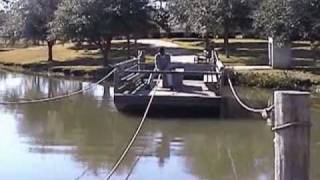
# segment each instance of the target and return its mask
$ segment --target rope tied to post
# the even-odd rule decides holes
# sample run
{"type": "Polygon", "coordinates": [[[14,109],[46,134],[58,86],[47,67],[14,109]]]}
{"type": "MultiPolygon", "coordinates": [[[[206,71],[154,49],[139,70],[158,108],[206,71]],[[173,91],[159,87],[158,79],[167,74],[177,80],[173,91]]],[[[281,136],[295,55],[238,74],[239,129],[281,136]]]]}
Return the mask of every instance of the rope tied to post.
{"type": "Polygon", "coordinates": [[[288,122],[290,123],[286,123],[282,125],[277,125],[273,127],[272,126],[272,131],[276,132],[277,131],[283,130],[291,127],[308,127],[312,126],[312,124],[308,122],[288,122]]]}
{"type": "Polygon", "coordinates": [[[97,86],[101,83],[106,80],[114,73],[116,69],[112,69],[108,74],[98,81],[94,83],[88,85],[84,88],[81,90],[70,93],[69,93],[63,95],[47,98],[31,100],[25,101],[27,100],[22,100],[14,102],[10,102],[0,101],[0,105],[20,105],[27,104],[42,103],[46,102],[55,101],[71,97],[72,96],[74,96],[90,90],[97,86]]]}
{"type": "Polygon", "coordinates": [[[234,87],[230,77],[228,75],[228,80],[229,86],[231,90],[233,95],[239,104],[245,109],[250,112],[257,113],[261,114],[264,119],[267,119],[269,116],[270,112],[274,109],[274,105],[272,105],[266,108],[261,109],[250,107],[243,102],[240,98],[234,87]]]}
{"type": "Polygon", "coordinates": [[[309,122],[290,122],[280,125],[275,125],[274,120],[274,118],[273,120],[270,114],[273,111],[275,106],[273,105],[263,109],[254,108],[250,107],[243,102],[238,95],[235,89],[229,76],[228,77],[228,82],[231,90],[235,98],[240,105],[245,109],[251,112],[256,113],[260,113],[264,119],[267,119],[268,123],[268,124],[271,128],[272,131],[275,132],[289,128],[294,127],[309,127],[313,125],[309,122]]]}

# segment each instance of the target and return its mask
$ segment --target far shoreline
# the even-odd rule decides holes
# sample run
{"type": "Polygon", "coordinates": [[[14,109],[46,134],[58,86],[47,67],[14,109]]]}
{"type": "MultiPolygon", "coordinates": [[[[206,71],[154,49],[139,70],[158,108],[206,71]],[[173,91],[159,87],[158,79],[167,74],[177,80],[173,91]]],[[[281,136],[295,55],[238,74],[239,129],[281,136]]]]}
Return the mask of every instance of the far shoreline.
{"type": "MultiPolygon", "coordinates": [[[[235,85],[238,86],[267,89],[274,90],[298,90],[309,91],[315,93],[319,93],[320,80],[312,80],[304,78],[300,78],[290,77],[286,74],[280,70],[262,71],[240,71],[232,70],[228,69],[227,71],[235,85]]],[[[23,67],[23,65],[16,64],[0,63],[0,68],[1,70],[13,73],[19,73],[29,75],[33,75],[47,77],[60,78],[68,80],[73,80],[95,82],[99,80],[109,73],[113,69],[110,67],[104,67],[93,69],[89,71],[80,69],[71,71],[72,70],[59,71],[53,72],[55,71],[50,70],[49,66],[44,65],[42,68],[33,69],[29,67],[23,67]]],[[[108,80],[112,82],[113,76],[108,80]]],[[[227,84],[225,81],[225,87],[227,84]]]]}

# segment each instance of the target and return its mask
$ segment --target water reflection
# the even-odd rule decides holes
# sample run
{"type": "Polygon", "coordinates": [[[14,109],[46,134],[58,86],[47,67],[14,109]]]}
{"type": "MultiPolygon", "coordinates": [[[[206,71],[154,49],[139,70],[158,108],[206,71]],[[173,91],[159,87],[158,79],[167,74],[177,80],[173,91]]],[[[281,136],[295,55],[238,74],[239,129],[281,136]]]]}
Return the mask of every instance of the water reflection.
{"type": "MultiPolygon", "coordinates": [[[[0,106],[0,179],[75,179],[80,176],[84,179],[102,179],[110,169],[121,153],[139,122],[140,117],[128,116],[118,113],[112,104],[109,89],[100,86],[91,91],[71,98],[50,103],[16,106],[0,106]]],[[[266,180],[273,179],[273,162],[272,133],[262,120],[247,117],[238,119],[192,119],[187,120],[179,118],[170,120],[153,118],[146,123],[144,130],[113,179],[126,179],[127,176],[136,160],[137,156],[141,157],[130,178],[139,180],[148,179],[184,179],[188,180],[209,179],[234,179],[235,175],[240,179],[247,179],[266,180]]],[[[0,95],[7,100],[13,100],[19,97],[29,98],[53,96],[81,89],[88,84],[74,81],[64,81],[56,79],[0,73],[0,95]]],[[[318,106],[320,101],[315,100],[313,118],[314,118],[312,152],[312,179],[319,179],[320,175],[317,169],[320,161],[319,150],[320,135],[316,133],[320,128],[320,124],[317,120],[320,114],[318,106]]],[[[240,93],[257,94],[258,98],[245,100],[256,103],[271,96],[269,92],[246,90],[242,88],[240,93]],[[258,95],[257,91],[264,94],[258,95]]]]}

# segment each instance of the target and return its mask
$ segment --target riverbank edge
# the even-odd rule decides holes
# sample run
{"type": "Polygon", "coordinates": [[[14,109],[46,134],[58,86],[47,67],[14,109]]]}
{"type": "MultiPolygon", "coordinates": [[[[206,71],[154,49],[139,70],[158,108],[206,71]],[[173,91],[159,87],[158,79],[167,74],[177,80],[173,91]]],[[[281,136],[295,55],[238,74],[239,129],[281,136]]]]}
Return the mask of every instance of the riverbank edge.
{"type": "Polygon", "coordinates": [[[276,74],[271,70],[270,72],[264,71],[246,71],[230,69],[227,72],[227,73],[232,81],[236,86],[242,86],[259,88],[277,90],[296,90],[300,91],[319,92],[320,84],[320,80],[314,80],[303,77],[293,77],[289,75],[287,71],[280,71],[276,74]]]}
{"type": "MultiPolygon", "coordinates": [[[[55,68],[51,69],[52,67],[48,65],[44,65],[40,67],[30,68],[29,65],[23,65],[19,64],[7,63],[0,62],[0,69],[6,71],[14,73],[18,73],[30,75],[37,75],[47,77],[61,78],[66,79],[73,80],[86,81],[93,82],[97,81],[101,79],[110,72],[111,72],[112,68],[110,67],[104,67],[95,69],[91,69],[90,71],[86,70],[67,68],[60,68],[62,69],[55,68]]],[[[109,78],[112,79],[113,76],[109,78]]]]}
{"type": "MultiPolygon", "coordinates": [[[[272,72],[262,71],[261,72],[257,71],[252,72],[250,71],[245,71],[230,69],[225,73],[228,74],[235,86],[240,86],[253,87],[260,88],[278,90],[300,90],[305,91],[318,92],[320,87],[320,80],[314,80],[303,78],[290,77],[285,73],[280,73],[276,75],[272,72]]],[[[68,79],[94,82],[99,80],[113,69],[110,67],[103,67],[89,70],[81,69],[73,69],[73,71],[71,67],[58,68],[54,68],[48,65],[43,65],[40,67],[32,67],[29,65],[24,65],[9,63],[0,63],[0,69],[11,72],[16,73],[20,73],[32,75],[38,75],[47,77],[51,77],[68,79]]]]}

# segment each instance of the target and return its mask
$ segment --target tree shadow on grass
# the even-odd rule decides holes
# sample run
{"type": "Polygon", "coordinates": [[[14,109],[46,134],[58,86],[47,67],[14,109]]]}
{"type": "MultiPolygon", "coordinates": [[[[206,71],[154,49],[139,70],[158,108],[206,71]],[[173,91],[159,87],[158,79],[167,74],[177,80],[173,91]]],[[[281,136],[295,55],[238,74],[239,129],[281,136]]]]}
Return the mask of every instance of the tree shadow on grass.
{"type": "Polygon", "coordinates": [[[0,53],[3,52],[8,52],[14,50],[12,49],[1,49],[0,47],[0,53]]]}
{"type": "MultiPolygon", "coordinates": [[[[234,58],[239,59],[239,62],[244,64],[245,65],[267,65],[269,64],[268,59],[268,43],[264,42],[238,42],[234,43],[230,43],[230,55],[236,57],[234,58]]],[[[309,43],[298,42],[298,43],[294,42],[293,44],[292,42],[292,54],[294,61],[294,66],[314,66],[314,59],[315,55],[312,51],[308,49],[310,45],[309,43]]],[[[224,54],[224,48],[223,43],[216,43],[215,46],[218,50],[218,52],[224,54]]]]}
{"type": "MultiPolygon", "coordinates": [[[[245,65],[269,65],[268,56],[268,42],[263,42],[245,41],[243,42],[230,42],[230,53],[231,57],[230,59],[222,58],[224,63],[232,65],[238,64],[245,65]]],[[[83,44],[67,48],[79,51],[84,51],[86,55],[82,57],[78,57],[74,59],[62,62],[58,60],[49,63],[45,60],[40,63],[29,64],[24,66],[28,68],[39,69],[47,69],[59,66],[103,66],[103,58],[98,47],[92,44],[83,44]]],[[[147,56],[154,56],[159,52],[159,47],[154,46],[154,45],[137,43],[136,46],[132,41],[129,55],[127,51],[127,42],[123,41],[112,44],[109,61],[111,65],[129,59],[128,56],[137,56],[137,50],[144,50],[147,56]]],[[[312,60],[314,56],[312,51],[308,49],[310,44],[301,42],[291,44],[293,48],[294,66],[297,68],[304,68],[313,67],[316,63],[312,60]]],[[[203,51],[198,47],[204,47],[204,43],[200,39],[195,38],[191,39],[184,39],[181,41],[191,43],[191,46],[195,46],[199,48],[190,49],[175,47],[169,47],[165,48],[168,53],[173,56],[186,55],[194,55],[199,54],[203,51]]],[[[215,47],[219,54],[224,55],[223,42],[219,42],[215,43],[215,47]]],[[[318,69],[313,69],[312,72],[318,73],[318,69]]]]}

